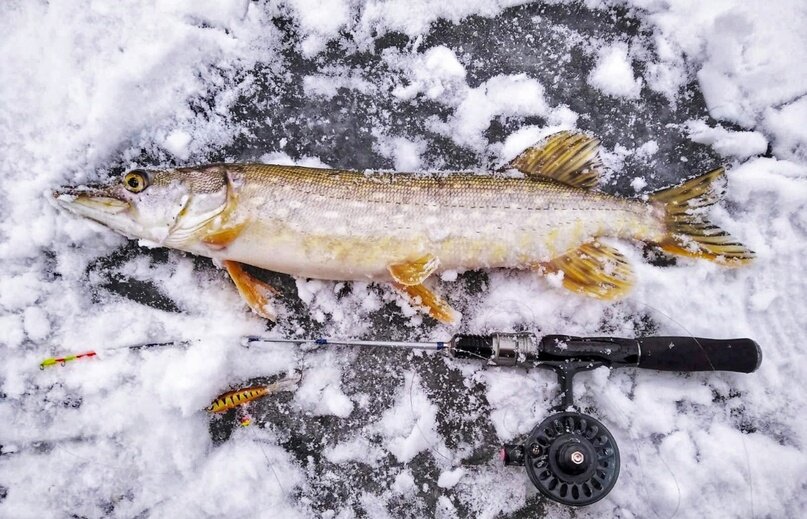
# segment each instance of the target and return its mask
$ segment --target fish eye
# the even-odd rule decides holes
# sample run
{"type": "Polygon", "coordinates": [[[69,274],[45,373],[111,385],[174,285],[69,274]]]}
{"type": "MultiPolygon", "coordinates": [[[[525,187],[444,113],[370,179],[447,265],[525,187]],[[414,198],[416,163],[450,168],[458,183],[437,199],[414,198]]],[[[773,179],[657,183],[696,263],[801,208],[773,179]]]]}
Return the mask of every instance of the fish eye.
{"type": "Polygon", "coordinates": [[[130,171],[124,176],[123,181],[124,187],[129,191],[133,193],[141,193],[148,185],[148,181],[145,172],[138,170],[130,171]]]}

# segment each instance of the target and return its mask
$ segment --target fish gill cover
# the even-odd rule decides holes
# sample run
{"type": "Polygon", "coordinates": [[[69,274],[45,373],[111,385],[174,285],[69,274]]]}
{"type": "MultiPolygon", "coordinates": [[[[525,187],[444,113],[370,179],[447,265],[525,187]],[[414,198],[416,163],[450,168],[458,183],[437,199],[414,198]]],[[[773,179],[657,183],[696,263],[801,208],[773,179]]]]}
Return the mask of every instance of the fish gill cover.
{"type": "MultiPolygon", "coordinates": [[[[798,0],[758,3],[625,0],[575,2],[298,0],[286,2],[5,2],[0,8],[0,179],[0,424],[0,517],[424,517],[601,517],[796,517],[807,505],[805,346],[807,158],[807,12],[798,0]],[[607,424],[622,447],[623,467],[617,488],[595,506],[574,511],[536,497],[521,471],[498,464],[497,446],[522,436],[549,413],[556,388],[550,373],[501,369],[407,353],[353,349],[304,351],[285,345],[243,349],[238,337],[267,331],[267,323],[246,311],[237,293],[211,261],[161,249],[148,249],[52,208],[46,194],[59,184],[96,182],[135,167],[162,167],[218,161],[257,161],[363,169],[487,171],[498,167],[550,131],[577,128],[600,136],[610,175],[602,189],[620,195],[644,195],[720,164],[730,165],[727,202],[713,210],[710,218],[758,253],[754,265],[736,270],[684,259],[674,263],[633,261],[638,283],[630,296],[616,304],[580,298],[529,272],[444,273],[441,290],[464,315],[464,332],[527,330],[566,334],[752,336],[762,345],[766,360],[754,376],[725,373],[691,374],[598,370],[578,377],[577,402],[607,424]],[[232,416],[212,420],[201,410],[228,387],[256,385],[303,365],[300,388],[251,403],[255,425],[240,429],[232,416]],[[38,371],[40,358],[65,352],[166,340],[194,341],[188,346],[127,352],[54,370],[38,371]]],[[[420,315],[394,293],[375,285],[304,280],[256,270],[255,274],[281,289],[288,317],[268,332],[273,335],[441,339],[453,332],[420,315]]],[[[630,260],[648,254],[628,244],[617,244],[630,260]]]]}

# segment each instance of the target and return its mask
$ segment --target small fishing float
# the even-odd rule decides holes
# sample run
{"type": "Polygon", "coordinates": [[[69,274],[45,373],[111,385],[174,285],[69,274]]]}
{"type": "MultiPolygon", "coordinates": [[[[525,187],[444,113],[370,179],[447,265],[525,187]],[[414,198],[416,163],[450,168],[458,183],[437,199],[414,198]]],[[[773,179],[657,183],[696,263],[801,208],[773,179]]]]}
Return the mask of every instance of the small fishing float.
{"type": "Polygon", "coordinates": [[[187,341],[167,341],[163,342],[154,342],[120,346],[107,348],[98,351],[94,350],[57,357],[50,357],[43,360],[39,365],[40,369],[43,370],[48,367],[55,366],[64,366],[69,362],[102,356],[116,352],[125,351],[132,351],[173,346],[185,346],[190,343],[187,341]]]}

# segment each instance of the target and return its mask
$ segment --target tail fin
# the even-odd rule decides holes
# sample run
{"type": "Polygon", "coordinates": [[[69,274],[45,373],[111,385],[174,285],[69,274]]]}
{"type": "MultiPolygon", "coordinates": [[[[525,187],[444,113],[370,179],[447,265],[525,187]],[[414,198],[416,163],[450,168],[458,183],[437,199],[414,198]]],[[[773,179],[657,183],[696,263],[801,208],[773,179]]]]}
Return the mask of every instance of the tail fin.
{"type": "Polygon", "coordinates": [[[706,259],[730,266],[739,266],[749,262],[754,258],[754,253],[738,242],[727,233],[706,220],[705,209],[720,200],[724,192],[726,183],[725,170],[721,167],[700,176],[688,180],[679,185],[657,191],[650,196],[651,201],[662,203],[666,212],[665,221],[667,228],[667,236],[659,245],[664,251],[679,255],[706,259]]]}

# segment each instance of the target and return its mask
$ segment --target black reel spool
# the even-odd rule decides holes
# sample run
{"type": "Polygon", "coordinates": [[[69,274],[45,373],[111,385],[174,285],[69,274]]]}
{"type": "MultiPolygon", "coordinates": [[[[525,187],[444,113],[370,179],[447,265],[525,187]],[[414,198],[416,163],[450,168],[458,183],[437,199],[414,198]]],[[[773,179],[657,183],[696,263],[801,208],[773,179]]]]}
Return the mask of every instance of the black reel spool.
{"type": "Polygon", "coordinates": [[[532,430],[524,446],[524,465],[531,481],[543,495],[564,505],[575,506],[589,505],[605,497],[615,485],[619,474],[620,462],[619,451],[613,436],[603,424],[592,417],[576,412],[560,412],[548,417],[532,430]]]}
{"type": "Polygon", "coordinates": [[[555,408],[556,412],[534,427],[522,445],[505,445],[502,451],[502,457],[506,465],[523,465],[531,482],[543,496],[568,506],[584,506],[592,504],[605,497],[616,484],[620,469],[620,458],[618,446],[610,431],[598,420],[586,414],[566,410],[573,407],[573,377],[578,372],[593,369],[604,364],[594,361],[549,361],[541,365],[556,372],[561,389],[561,403],[555,408]]]}

